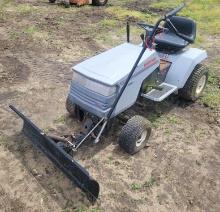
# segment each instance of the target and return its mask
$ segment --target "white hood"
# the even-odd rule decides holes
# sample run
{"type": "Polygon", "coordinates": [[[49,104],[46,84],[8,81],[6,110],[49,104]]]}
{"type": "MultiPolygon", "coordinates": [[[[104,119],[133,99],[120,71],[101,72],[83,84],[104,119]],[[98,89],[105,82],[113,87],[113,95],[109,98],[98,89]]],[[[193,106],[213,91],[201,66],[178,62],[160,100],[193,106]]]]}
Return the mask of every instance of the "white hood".
{"type": "MultiPolygon", "coordinates": [[[[139,46],[128,43],[123,44],[118,46],[105,52],[91,58],[73,67],[74,70],[78,72],[87,77],[103,83],[109,85],[113,85],[128,75],[132,68],[140,53],[142,49],[142,46],[139,46]]],[[[146,50],[146,51],[141,60],[139,64],[140,64],[148,58],[151,58],[155,54],[155,50],[146,50]]]]}

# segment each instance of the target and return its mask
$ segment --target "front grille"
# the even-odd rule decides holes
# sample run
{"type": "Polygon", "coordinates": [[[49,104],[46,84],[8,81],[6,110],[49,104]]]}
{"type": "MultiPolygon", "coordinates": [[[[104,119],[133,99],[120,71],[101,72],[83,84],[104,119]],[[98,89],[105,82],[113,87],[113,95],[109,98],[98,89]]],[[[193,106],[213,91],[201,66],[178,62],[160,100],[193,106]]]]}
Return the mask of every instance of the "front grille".
{"type": "Polygon", "coordinates": [[[77,84],[73,83],[71,85],[70,92],[71,96],[76,99],[79,100],[83,101],[84,103],[85,104],[100,108],[101,110],[105,110],[109,108],[111,105],[112,101],[108,101],[105,99],[107,99],[106,97],[102,97],[101,95],[96,93],[81,86],[77,84]]]}

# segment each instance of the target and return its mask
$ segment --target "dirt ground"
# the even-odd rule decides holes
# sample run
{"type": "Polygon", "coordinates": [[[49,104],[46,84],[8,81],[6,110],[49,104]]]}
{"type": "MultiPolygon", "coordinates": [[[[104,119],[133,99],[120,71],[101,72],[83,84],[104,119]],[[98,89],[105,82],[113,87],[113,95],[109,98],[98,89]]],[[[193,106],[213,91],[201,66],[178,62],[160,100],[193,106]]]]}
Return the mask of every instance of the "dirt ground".
{"type": "MultiPolygon", "coordinates": [[[[131,110],[149,118],[153,124],[154,128],[149,147],[133,156],[129,156],[118,147],[117,136],[122,126],[118,122],[111,133],[97,145],[86,144],[76,153],[76,158],[90,173],[99,183],[101,188],[100,197],[95,205],[91,205],[83,192],[74,185],[40,152],[34,148],[21,132],[22,122],[7,106],[13,104],[22,111],[41,128],[47,131],[56,131],[61,134],[76,131],[80,128],[80,123],[68,116],[65,107],[65,100],[72,75],[71,66],[125,40],[124,34],[120,31],[125,21],[109,13],[112,7],[119,7],[134,10],[141,13],[149,10],[142,10],[143,6],[138,6],[137,1],[122,1],[121,5],[115,0],[111,0],[107,8],[101,8],[88,6],[65,8],[59,5],[51,5],[42,0],[16,0],[6,1],[0,17],[0,211],[129,211],[193,211],[216,212],[220,211],[220,104],[211,106],[206,102],[199,101],[193,104],[173,97],[160,104],[148,102],[143,106],[134,106],[131,110]]],[[[220,63],[215,63],[219,50],[219,36],[207,35],[204,39],[213,40],[206,45],[202,44],[197,45],[206,48],[211,56],[207,63],[209,67],[214,67],[215,74],[212,78],[215,85],[219,83],[218,79],[220,63]]],[[[147,4],[154,1],[142,1],[147,4]]]]}

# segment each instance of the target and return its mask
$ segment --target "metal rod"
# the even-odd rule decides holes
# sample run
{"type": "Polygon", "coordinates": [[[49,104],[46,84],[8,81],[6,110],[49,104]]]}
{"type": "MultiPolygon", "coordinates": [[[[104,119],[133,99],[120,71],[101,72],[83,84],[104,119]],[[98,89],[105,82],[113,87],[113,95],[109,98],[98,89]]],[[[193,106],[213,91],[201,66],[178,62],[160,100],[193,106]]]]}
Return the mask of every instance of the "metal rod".
{"type": "Polygon", "coordinates": [[[154,27],[152,32],[149,36],[149,37],[146,36],[145,46],[144,44],[142,50],[140,53],[137,59],[128,76],[122,88],[121,89],[119,94],[115,100],[111,108],[111,109],[107,115],[107,120],[110,119],[120,99],[130,80],[138,65],[140,61],[146,50],[149,43],[147,42],[152,42],[152,40],[156,33],[158,27],[163,20],[164,22],[164,18],[160,18],[162,19],[159,19],[154,27]]]}
{"type": "Polygon", "coordinates": [[[48,135],[47,136],[54,140],[60,141],[64,143],[68,143],[70,146],[74,146],[74,144],[67,139],[66,138],[55,135],[50,134],[48,135]]]}
{"type": "Polygon", "coordinates": [[[101,134],[102,134],[104,130],[106,125],[107,125],[107,121],[105,121],[102,126],[101,131],[100,129],[99,133],[96,138],[94,142],[96,144],[99,142],[101,134]]]}
{"type": "Polygon", "coordinates": [[[106,118],[102,118],[92,129],[80,142],[74,149],[75,150],[77,150],[82,143],[86,140],[95,129],[99,126],[101,122],[104,122],[102,121],[106,118]]]}

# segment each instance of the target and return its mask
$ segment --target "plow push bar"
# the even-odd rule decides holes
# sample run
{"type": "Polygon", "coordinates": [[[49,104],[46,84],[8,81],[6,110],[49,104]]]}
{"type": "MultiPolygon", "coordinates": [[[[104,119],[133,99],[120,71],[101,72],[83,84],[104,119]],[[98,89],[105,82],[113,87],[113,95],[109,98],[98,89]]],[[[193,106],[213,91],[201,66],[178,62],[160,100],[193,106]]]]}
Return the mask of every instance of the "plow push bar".
{"type": "Polygon", "coordinates": [[[34,124],[26,117],[13,106],[11,104],[9,107],[21,118],[23,119],[23,128],[22,130],[27,137],[31,140],[33,144],[39,148],[45,155],[63,171],[72,182],[73,182],[86,193],[88,198],[91,202],[95,202],[98,197],[99,193],[99,184],[91,177],[90,177],[89,173],[68,154],[50,138],[34,124]]]}

